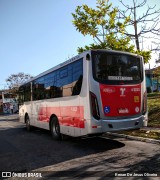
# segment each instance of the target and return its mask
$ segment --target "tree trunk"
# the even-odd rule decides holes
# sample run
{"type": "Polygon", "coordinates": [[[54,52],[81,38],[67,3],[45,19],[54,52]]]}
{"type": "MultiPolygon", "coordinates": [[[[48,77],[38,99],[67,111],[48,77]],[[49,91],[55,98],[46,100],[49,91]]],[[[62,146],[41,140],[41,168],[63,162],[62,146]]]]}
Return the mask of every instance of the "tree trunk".
{"type": "Polygon", "coordinates": [[[134,8],[134,23],[135,37],[135,41],[137,50],[140,50],[139,41],[138,33],[137,26],[136,13],[136,5],[134,0],[133,0],[134,8]]]}

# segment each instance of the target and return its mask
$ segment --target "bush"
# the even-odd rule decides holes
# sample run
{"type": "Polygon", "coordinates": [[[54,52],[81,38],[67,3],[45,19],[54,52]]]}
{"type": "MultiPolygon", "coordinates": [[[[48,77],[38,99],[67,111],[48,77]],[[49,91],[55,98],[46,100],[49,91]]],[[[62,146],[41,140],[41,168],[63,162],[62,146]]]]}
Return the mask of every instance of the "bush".
{"type": "Polygon", "coordinates": [[[152,92],[151,87],[147,87],[147,93],[151,93],[152,92]]]}

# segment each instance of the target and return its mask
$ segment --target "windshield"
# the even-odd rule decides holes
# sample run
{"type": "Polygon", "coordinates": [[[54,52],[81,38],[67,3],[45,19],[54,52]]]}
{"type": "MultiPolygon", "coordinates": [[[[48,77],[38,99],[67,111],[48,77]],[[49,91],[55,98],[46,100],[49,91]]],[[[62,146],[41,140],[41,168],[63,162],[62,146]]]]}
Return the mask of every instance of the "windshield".
{"type": "Polygon", "coordinates": [[[98,52],[94,52],[92,53],[93,65],[93,76],[96,81],[106,84],[132,84],[139,83],[143,80],[142,71],[142,67],[140,57],[138,57],[131,55],[116,53],[98,52]]]}

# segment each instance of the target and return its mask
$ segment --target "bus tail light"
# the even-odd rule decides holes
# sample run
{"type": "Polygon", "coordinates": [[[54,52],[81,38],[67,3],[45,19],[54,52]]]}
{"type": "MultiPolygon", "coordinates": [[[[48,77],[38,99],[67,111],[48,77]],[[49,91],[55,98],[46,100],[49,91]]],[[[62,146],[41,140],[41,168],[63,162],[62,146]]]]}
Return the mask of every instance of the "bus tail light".
{"type": "Polygon", "coordinates": [[[143,96],[143,109],[142,113],[145,114],[147,110],[147,93],[146,90],[143,96]]]}
{"type": "Polygon", "coordinates": [[[90,93],[90,97],[91,109],[93,117],[98,120],[100,119],[99,109],[98,104],[97,98],[95,94],[91,92],[90,93]]]}

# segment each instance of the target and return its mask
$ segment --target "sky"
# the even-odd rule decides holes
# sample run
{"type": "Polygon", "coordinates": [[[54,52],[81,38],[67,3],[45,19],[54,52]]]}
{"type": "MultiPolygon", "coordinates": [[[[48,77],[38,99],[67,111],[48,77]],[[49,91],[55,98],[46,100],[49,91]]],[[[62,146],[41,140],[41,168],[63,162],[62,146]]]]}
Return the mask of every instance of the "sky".
{"type": "MultiPolygon", "coordinates": [[[[72,57],[77,55],[77,48],[93,43],[93,39],[88,36],[83,36],[80,32],[76,31],[76,29],[72,23],[73,18],[71,14],[75,12],[75,10],[78,5],[87,4],[88,6],[95,7],[96,3],[96,0],[0,0],[0,89],[8,88],[5,80],[12,74],[16,74],[22,72],[35,76],[63,62],[72,57]]],[[[155,4],[160,7],[160,0],[148,0],[152,5],[155,4]]],[[[118,0],[109,0],[114,4],[118,5],[118,0]]]]}

